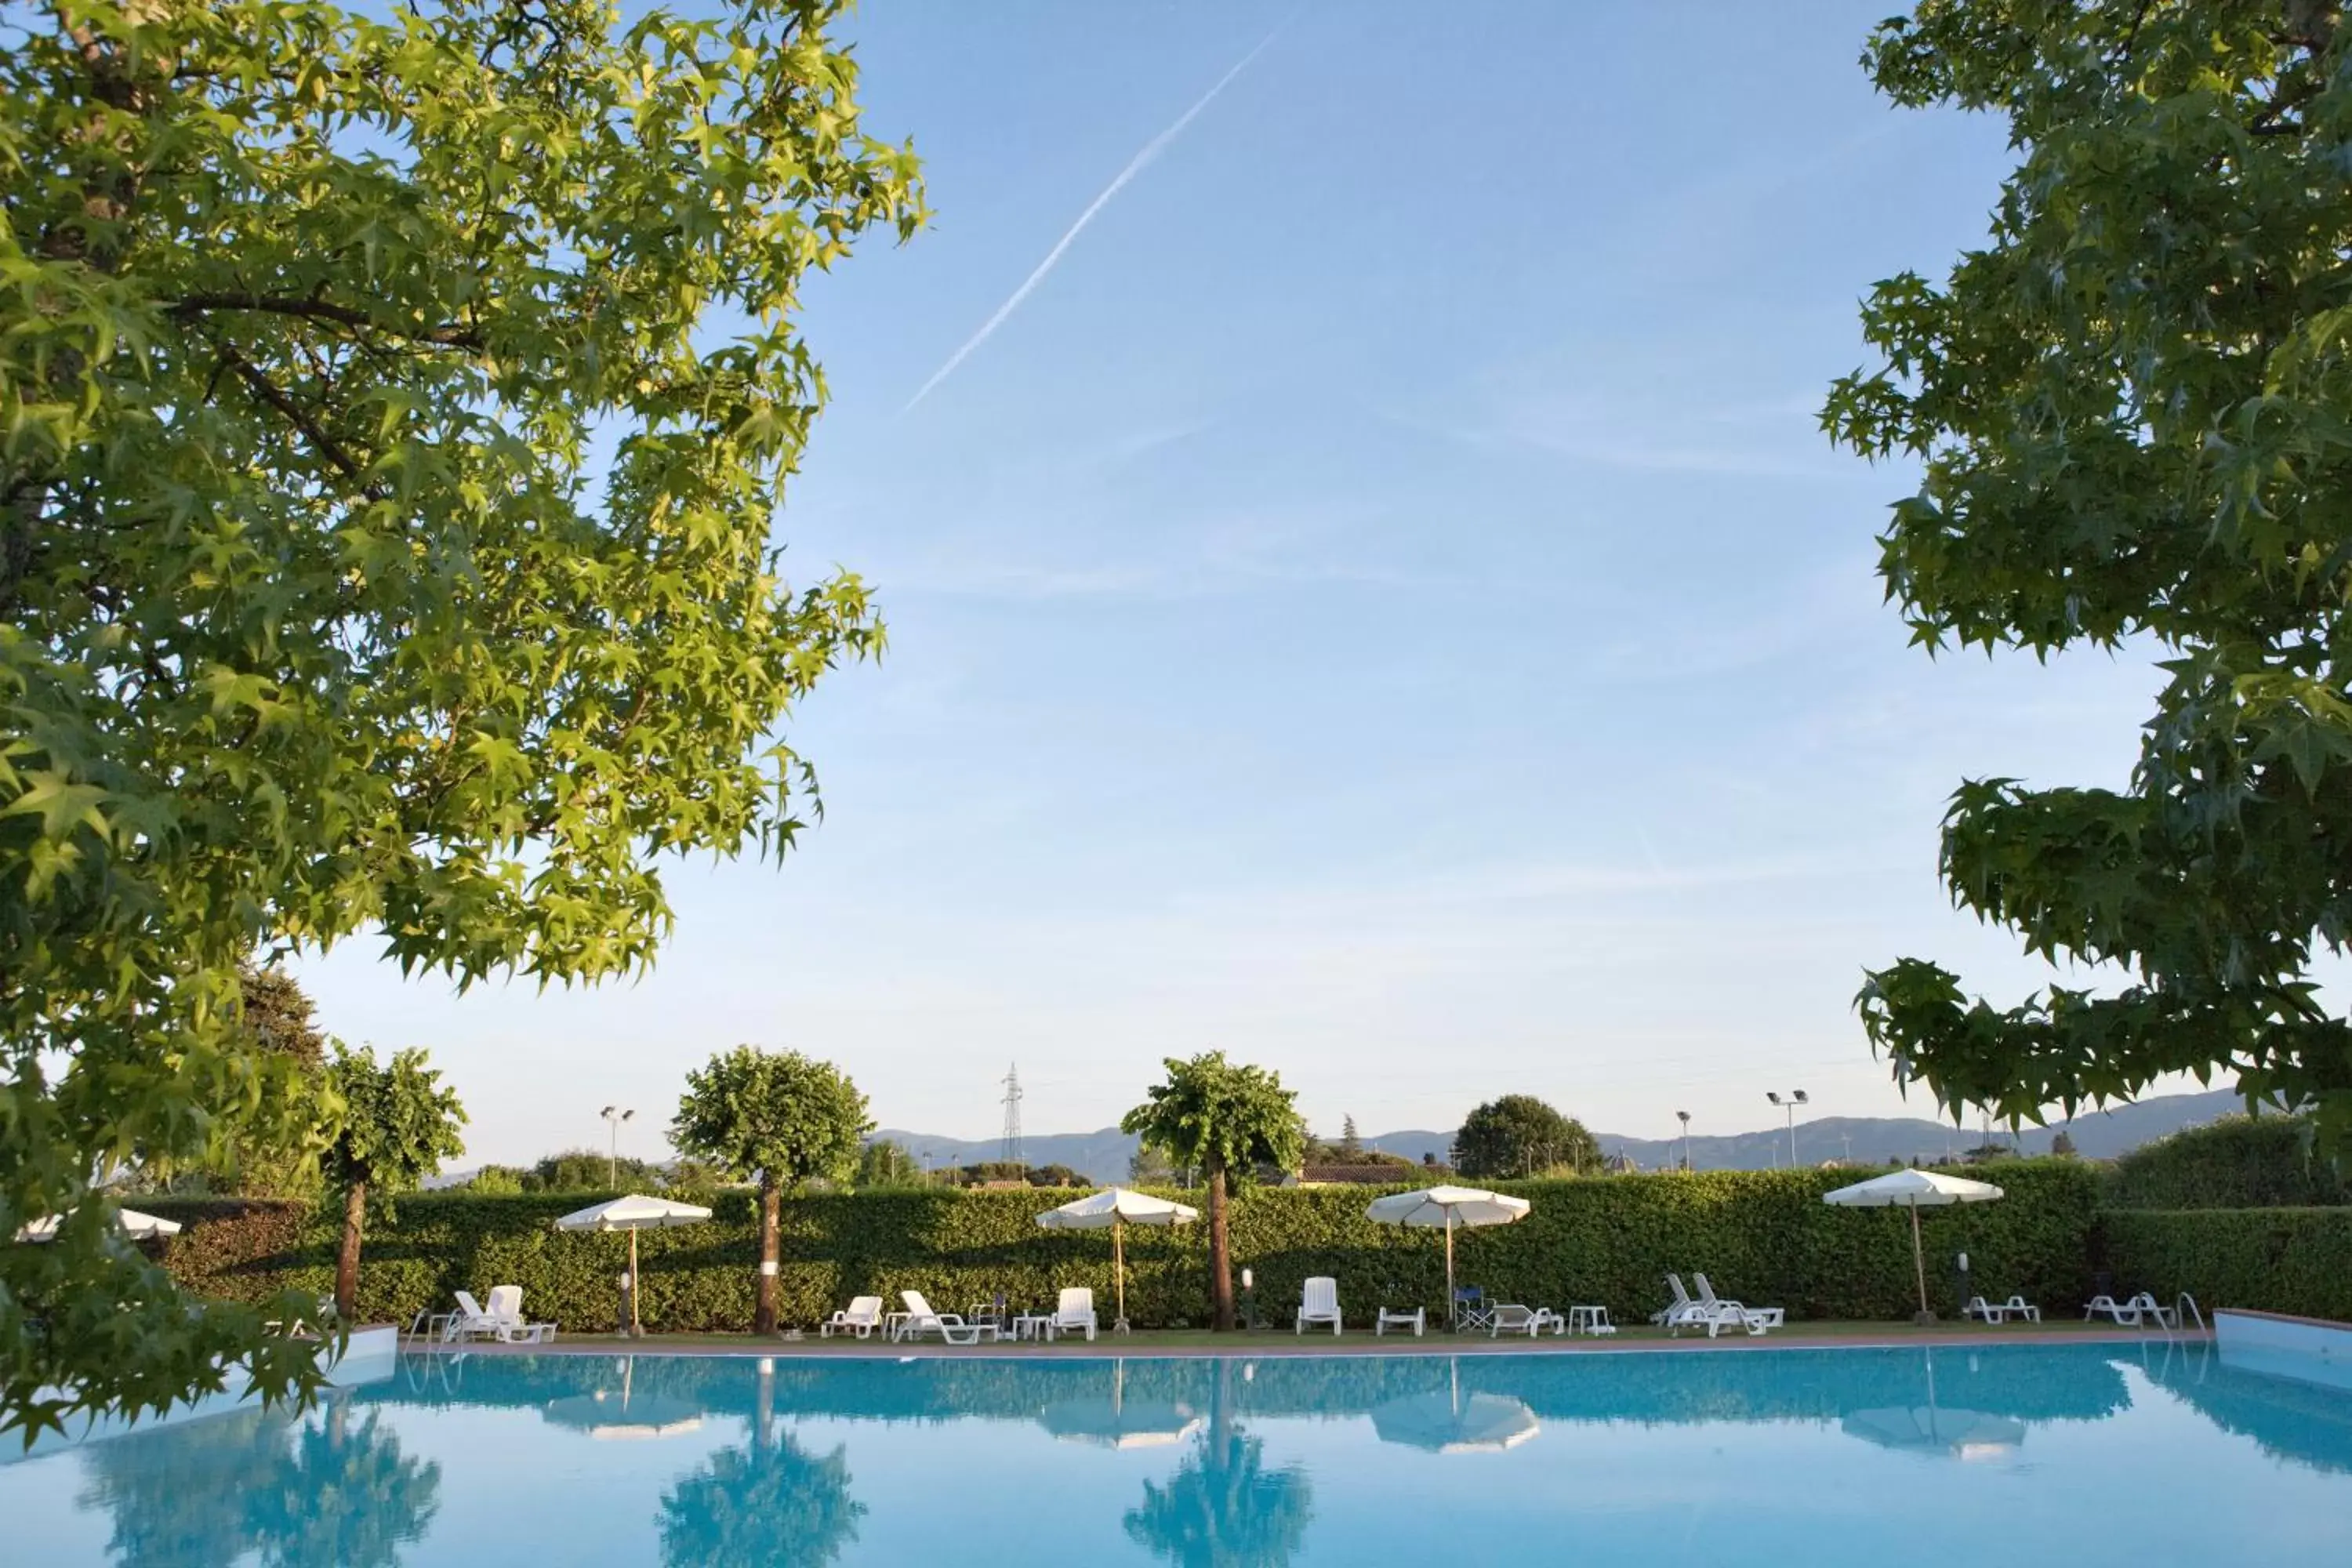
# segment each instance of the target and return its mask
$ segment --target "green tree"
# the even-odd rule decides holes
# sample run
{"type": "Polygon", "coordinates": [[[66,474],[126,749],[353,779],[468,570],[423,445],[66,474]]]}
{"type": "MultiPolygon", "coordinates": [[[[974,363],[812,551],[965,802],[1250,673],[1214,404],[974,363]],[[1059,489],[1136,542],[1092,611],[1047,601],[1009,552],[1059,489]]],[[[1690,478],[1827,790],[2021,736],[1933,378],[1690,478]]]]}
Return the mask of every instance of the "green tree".
{"type": "Polygon", "coordinates": [[[1165,1152],[1146,1142],[1139,1142],[1129,1162],[1128,1179],[1130,1184],[1172,1186],[1179,1184],[1180,1173],[1165,1152]]]}
{"type": "Polygon", "coordinates": [[[681,1152],[709,1161],[740,1180],[757,1180],[761,1195],[761,1262],[754,1316],[754,1332],[772,1334],[778,1328],[777,1279],[781,1197],[783,1191],[814,1178],[845,1180],[856,1171],[864,1135],[873,1130],[865,1098],[838,1068],[792,1051],[769,1053],[743,1045],[688,1074],[688,1088],[670,1129],[670,1141],[681,1152]]]}
{"type": "Polygon", "coordinates": [[[645,968],[671,923],[661,868],[690,852],[782,854],[803,828],[812,783],[782,723],[826,668],[880,646],[869,592],[852,575],[787,584],[771,530],[825,388],[795,325],[801,280],[873,232],[907,236],[924,217],[913,154],[861,133],[856,62],[829,37],[838,0],[732,0],[708,18],[579,1],[435,0],[350,12],[316,0],[0,2],[0,1232],[40,1214],[80,1213],[50,1247],[0,1249],[0,1426],[46,1426],[77,1408],[158,1409],[245,1364],[267,1398],[316,1386],[313,1352],[260,1331],[264,1308],[189,1304],[162,1275],[113,1249],[89,1177],[141,1151],[182,1161],[278,1106],[235,1014],[239,963],[257,950],[376,933],[403,969],[584,982],[645,968]]]}
{"type": "Polygon", "coordinates": [[[602,1152],[575,1148],[544,1156],[536,1162],[523,1181],[526,1191],[561,1193],[640,1191],[661,1185],[667,1177],[662,1166],[645,1160],[625,1156],[615,1159],[602,1152]]]}
{"type": "Polygon", "coordinates": [[[1457,1166],[1464,1176],[1490,1178],[1533,1175],[1565,1165],[1581,1173],[1598,1169],[1601,1156],[1596,1141],[1579,1121],[1567,1117],[1537,1097],[1513,1093],[1475,1107],[1465,1118],[1454,1142],[1457,1166]]]}
{"type": "Polygon", "coordinates": [[[2070,1158],[2077,1156],[2077,1147],[2069,1131],[2062,1128],[2053,1137],[2050,1152],[2053,1157],[2070,1158]]]}
{"type": "Polygon", "coordinates": [[[322,1174],[343,1194],[343,1220],[334,1278],[337,1311],[346,1322],[356,1321],[358,1279],[365,1217],[371,1199],[384,1212],[396,1194],[413,1189],[444,1160],[462,1153],[464,1143],[458,1130],[467,1120],[454,1090],[444,1087],[420,1050],[403,1050],[379,1066],[371,1048],[340,1047],[325,1075],[333,1098],[336,1130],[321,1158],[322,1174]]]}
{"type": "Polygon", "coordinates": [[[2314,945],[2340,948],[2352,889],[2352,625],[2341,609],[2352,584],[2352,340],[2341,331],[2351,299],[2352,190],[2340,163],[2352,122],[2352,47],[2333,0],[2085,0],[2067,5],[1942,0],[1881,25],[1864,58],[1880,88],[1902,106],[1952,105],[2001,115],[2020,162],[2002,187],[1990,238],[1936,284],[1909,272],[1876,286],[1864,308],[1864,331],[1883,363],[1838,382],[1822,416],[1832,437],[1865,456],[1907,455],[1925,473],[1881,537],[1881,576],[1920,645],[2021,648],[2039,658],[2071,647],[2159,648],[2164,677],[2127,788],[2030,787],[2000,777],[1962,783],[1943,824],[1942,873],[1954,900],[2045,958],[2118,965],[2126,983],[2099,989],[2054,986],[2006,1007],[1968,997],[1958,977],[1925,960],[1901,959],[1870,975],[1858,1004],[1874,1046],[1951,1109],[1980,1104],[2011,1120],[2135,1094],[2169,1072],[2230,1076],[2249,1098],[2315,1103],[2324,1143],[2352,1148],[2352,1029],[2310,982],[2314,945]]]}
{"type": "Polygon", "coordinates": [[[1232,1331],[1234,1323],[1227,1213],[1228,1184],[1245,1182],[1258,1165],[1294,1168],[1304,1152],[1305,1133],[1293,1092],[1283,1089],[1278,1074],[1256,1067],[1229,1063],[1219,1050],[1187,1059],[1165,1058],[1168,1079],[1150,1089],[1147,1101],[1126,1113],[1120,1127],[1184,1165],[1200,1167],[1206,1185],[1213,1319],[1217,1331],[1232,1331]]]}
{"type": "Polygon", "coordinates": [[[925,1180],[919,1163],[903,1146],[891,1140],[877,1140],[865,1145],[860,1153],[853,1184],[860,1189],[877,1189],[922,1185],[925,1180]]]}
{"type": "Polygon", "coordinates": [[[519,1195],[530,1189],[526,1185],[526,1173],[510,1166],[487,1164],[478,1169],[467,1186],[467,1190],[479,1195],[519,1195]]]}
{"type": "Polygon", "coordinates": [[[1352,1114],[1345,1114],[1343,1118],[1343,1126],[1338,1152],[1343,1160],[1352,1162],[1360,1157],[1364,1152],[1352,1114]]]}

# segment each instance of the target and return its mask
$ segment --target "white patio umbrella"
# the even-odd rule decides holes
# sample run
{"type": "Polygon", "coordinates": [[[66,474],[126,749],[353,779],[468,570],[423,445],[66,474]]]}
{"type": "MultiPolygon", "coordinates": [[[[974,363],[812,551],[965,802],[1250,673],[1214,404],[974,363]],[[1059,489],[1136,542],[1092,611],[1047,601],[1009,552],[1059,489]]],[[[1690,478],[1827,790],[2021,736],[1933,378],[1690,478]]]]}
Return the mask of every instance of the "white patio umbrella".
{"type": "MultiPolygon", "coordinates": [[[[180,1223],[128,1209],[119,1209],[115,1211],[116,1228],[122,1236],[134,1240],[144,1240],[178,1234],[184,1228],[180,1223]]],[[[61,1223],[61,1216],[47,1215],[21,1226],[14,1238],[19,1243],[40,1243],[53,1241],[61,1223]]]]}
{"type": "Polygon", "coordinates": [[[632,1338],[643,1334],[638,1315],[638,1263],[636,1232],[642,1229],[667,1227],[709,1220],[712,1212],[707,1207],[632,1194],[562,1216],[553,1223],[558,1230],[594,1232],[627,1231],[629,1235],[628,1292],[632,1338]]]}
{"type": "Polygon", "coordinates": [[[1488,1191],[1443,1184],[1430,1188],[1378,1198],[1367,1206],[1366,1215],[1376,1222],[1411,1226],[1444,1227],[1448,1313],[1453,1311],[1454,1281],[1454,1229],[1509,1224],[1526,1216],[1532,1207],[1528,1200],[1488,1191]]]}
{"type": "Polygon", "coordinates": [[[1917,1209],[2000,1199],[2004,1194],[2000,1186],[1930,1171],[1908,1168],[1825,1194],[1823,1203],[1836,1206],[1863,1207],[1903,1207],[1909,1208],[1920,1309],[1916,1321],[1932,1321],[1924,1272],[1924,1256],[1917,1209]]]}
{"type": "Polygon", "coordinates": [[[1123,1227],[1130,1224],[1163,1228],[1190,1223],[1199,1218],[1199,1211],[1190,1206],[1116,1186],[1076,1200],[1036,1215],[1036,1223],[1046,1229],[1111,1229],[1113,1233],[1118,1314],[1114,1326],[1118,1331],[1128,1331],[1124,1303],[1123,1227]]]}

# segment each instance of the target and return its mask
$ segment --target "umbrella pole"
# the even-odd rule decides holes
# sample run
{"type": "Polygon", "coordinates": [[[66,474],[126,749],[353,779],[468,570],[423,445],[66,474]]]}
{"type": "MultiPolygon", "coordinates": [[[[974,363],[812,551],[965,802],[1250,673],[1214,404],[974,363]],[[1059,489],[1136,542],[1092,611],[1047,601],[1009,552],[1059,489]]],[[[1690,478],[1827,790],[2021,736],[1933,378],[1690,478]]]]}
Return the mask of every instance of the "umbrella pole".
{"type": "Polygon", "coordinates": [[[1446,1212],[1444,1232],[1448,1319],[1449,1326],[1453,1325],[1454,1306],[1454,1261],[1453,1234],[1453,1211],[1449,1208],[1446,1212]]]}
{"type": "Polygon", "coordinates": [[[1129,1331],[1124,1306],[1123,1226],[1115,1215],[1114,1222],[1115,1282],[1118,1305],[1118,1316],[1115,1327],[1116,1331],[1129,1331]]]}
{"type": "Polygon", "coordinates": [[[643,1337],[638,1310],[638,1301],[640,1287],[638,1258],[637,1230],[633,1226],[629,1231],[629,1300],[632,1338],[643,1337]]]}
{"type": "Polygon", "coordinates": [[[1917,1321],[1922,1322],[1932,1321],[1934,1315],[1929,1306],[1924,1271],[1924,1255],[1917,1205],[1916,1202],[1909,1205],[1915,1253],[1915,1269],[1919,1295],[1920,1308],[1917,1321]]]}

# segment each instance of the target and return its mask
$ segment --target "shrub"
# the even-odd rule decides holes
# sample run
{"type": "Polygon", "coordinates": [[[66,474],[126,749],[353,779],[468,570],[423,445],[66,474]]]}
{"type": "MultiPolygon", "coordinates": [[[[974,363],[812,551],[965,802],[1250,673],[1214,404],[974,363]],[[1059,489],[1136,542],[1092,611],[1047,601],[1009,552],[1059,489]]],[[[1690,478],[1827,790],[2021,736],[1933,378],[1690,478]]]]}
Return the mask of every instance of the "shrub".
{"type": "MultiPolygon", "coordinates": [[[[1908,1226],[1900,1212],[1829,1209],[1820,1198],[1853,1173],[1782,1170],[1507,1184],[1534,1205],[1519,1225],[1457,1234],[1459,1277],[1503,1299],[1557,1306],[1593,1301],[1631,1321],[1660,1305],[1665,1271],[1706,1271],[1719,1293],[1809,1318],[1895,1319],[1915,1307],[1908,1226]]],[[[1003,1292],[1016,1304],[1044,1302],[1062,1285],[1088,1285],[1107,1312],[1114,1297],[1108,1234],[1045,1232],[1034,1217],[1065,1196],[1049,1190],[928,1190],[803,1194],[782,1203],[782,1321],[811,1324],[854,1295],[921,1289],[941,1310],[959,1310],[1003,1292]]],[[[445,1307],[455,1289],[520,1284],[529,1315],[589,1330],[614,1322],[626,1237],[556,1234],[553,1218],[604,1194],[500,1196],[444,1192],[410,1196],[371,1242],[359,1300],[362,1320],[405,1321],[419,1310],[445,1307]]],[[[1442,1241],[1433,1232],[1376,1225],[1362,1211],[1385,1187],[1248,1189],[1233,1200],[1234,1262],[1254,1270],[1260,1314],[1286,1325],[1307,1276],[1333,1275],[1350,1320],[1366,1325],[1381,1303],[1444,1309],[1442,1241]]],[[[2077,1162],[2041,1160],[1994,1167],[2010,1197],[1923,1216],[1938,1308],[1956,1310],[1948,1258],[1965,1248],[1988,1291],[2079,1301],[2088,1280],[2095,1176],[2077,1162]]],[[[147,1206],[189,1225],[165,1254],[172,1271],[200,1292],[254,1301],[289,1285],[323,1290],[332,1282],[332,1227],[303,1205],[161,1199],[147,1206]]],[[[741,1331],[751,1321],[756,1194],[726,1190],[694,1198],[714,1207],[712,1223],[641,1235],[645,1322],[667,1331],[741,1331]]],[[[1128,1232],[1129,1317],[1145,1327],[1202,1324],[1208,1314],[1205,1226],[1128,1232]]]]}
{"type": "Polygon", "coordinates": [[[2105,1202],[2116,1207],[2163,1209],[2297,1207],[2332,1205],[2352,1202],[2352,1188],[2334,1163],[2313,1155],[2309,1119],[2273,1114],[2259,1117],[2230,1116],[2205,1126],[2181,1131],[2126,1153],[2116,1162],[2105,1202]]]}
{"type": "Polygon", "coordinates": [[[2271,1208],[2179,1210],[2113,1210],[2102,1216],[2098,1239],[2119,1293],[2147,1289],[2167,1302],[2181,1292],[2191,1294],[2208,1313],[2219,1307],[2236,1307],[2352,1321],[2352,1208],[2271,1208]]]}

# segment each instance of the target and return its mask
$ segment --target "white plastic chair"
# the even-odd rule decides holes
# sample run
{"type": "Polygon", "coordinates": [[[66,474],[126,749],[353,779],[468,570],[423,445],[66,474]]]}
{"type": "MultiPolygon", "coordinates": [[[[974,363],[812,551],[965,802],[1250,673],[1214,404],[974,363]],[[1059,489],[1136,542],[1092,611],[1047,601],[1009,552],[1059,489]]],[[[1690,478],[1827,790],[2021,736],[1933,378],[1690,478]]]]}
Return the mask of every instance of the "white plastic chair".
{"type": "Polygon", "coordinates": [[[1336,1337],[1342,1332],[1342,1313],[1337,1298],[1336,1280],[1329,1277],[1312,1277],[1304,1281],[1301,1305],[1297,1312],[1297,1331],[1302,1335],[1308,1325],[1328,1322],[1336,1337]]]}
{"type": "Polygon", "coordinates": [[[999,1336],[995,1325],[971,1323],[962,1315],[936,1313],[920,1290],[906,1289],[899,1292],[906,1310],[892,1336],[893,1340],[919,1339],[926,1332],[937,1331],[945,1343],[971,1345],[980,1343],[983,1334],[992,1342],[999,1336]]]}
{"type": "Polygon", "coordinates": [[[522,1291],[520,1286],[505,1285],[491,1289],[485,1314],[497,1339],[504,1342],[541,1342],[554,1337],[557,1326],[552,1323],[535,1323],[525,1321],[521,1310],[522,1291]]]}
{"type": "Polygon", "coordinates": [[[1405,1309],[1391,1309],[1382,1306],[1377,1310],[1375,1332],[1377,1337],[1382,1337],[1387,1327],[1410,1328],[1416,1337],[1422,1337],[1425,1333],[1426,1321],[1426,1309],[1419,1307],[1405,1309]]]}
{"type": "Polygon", "coordinates": [[[853,1332],[860,1339],[867,1338],[883,1321],[883,1298],[878,1295],[855,1297],[848,1308],[838,1310],[819,1326],[821,1338],[828,1338],[837,1330],[845,1333],[853,1332]]]}
{"type": "Polygon", "coordinates": [[[1083,1331],[1087,1341],[1092,1342],[1097,1337],[1097,1321],[1090,1288],[1070,1287],[1060,1289],[1055,1311],[1048,1327],[1051,1334],[1083,1331]]]}

